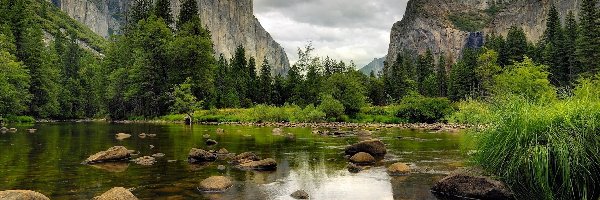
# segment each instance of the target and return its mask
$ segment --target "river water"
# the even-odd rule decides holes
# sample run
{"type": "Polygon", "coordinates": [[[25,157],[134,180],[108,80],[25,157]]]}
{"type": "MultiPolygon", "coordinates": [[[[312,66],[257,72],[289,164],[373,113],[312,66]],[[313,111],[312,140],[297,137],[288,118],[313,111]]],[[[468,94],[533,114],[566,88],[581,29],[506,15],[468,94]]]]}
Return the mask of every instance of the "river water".
{"type": "Polygon", "coordinates": [[[312,199],[353,199],[362,200],[410,199],[419,200],[436,199],[428,189],[449,172],[465,165],[467,140],[463,134],[441,133],[429,133],[421,131],[394,129],[385,129],[374,131],[373,138],[381,139],[387,146],[388,154],[373,167],[356,174],[348,172],[343,150],[348,145],[359,141],[358,137],[337,137],[314,135],[310,128],[283,128],[285,133],[293,133],[297,138],[291,139],[271,134],[273,127],[228,126],[197,126],[143,124],[75,123],[50,123],[31,126],[18,126],[18,132],[0,134],[0,190],[24,189],[37,191],[53,199],[90,199],[114,187],[133,188],[132,193],[141,199],[291,199],[290,194],[299,189],[306,190],[312,199]],[[232,167],[224,160],[202,165],[192,165],[187,163],[187,154],[191,148],[214,149],[226,148],[229,152],[236,153],[251,151],[264,158],[274,158],[278,163],[277,171],[271,172],[243,171],[232,167]],[[141,156],[164,153],[153,166],[143,166],[131,163],[91,166],[79,164],[90,155],[113,146],[124,146],[131,150],[139,151],[141,156]],[[230,176],[235,185],[224,193],[212,194],[199,192],[196,188],[202,179],[216,175],[230,176]],[[410,163],[413,172],[410,176],[392,177],[386,173],[386,167],[396,162],[410,163]],[[120,132],[132,134],[131,138],[122,141],[115,139],[115,134],[120,132]],[[204,143],[206,134],[219,143],[211,148],[204,143]],[[156,134],[156,137],[138,138],[139,133],[156,134]],[[223,128],[226,134],[216,134],[216,128],[223,128]],[[25,130],[32,127],[39,130],[30,134],[25,130]],[[217,170],[218,165],[226,165],[226,170],[217,170]]]}

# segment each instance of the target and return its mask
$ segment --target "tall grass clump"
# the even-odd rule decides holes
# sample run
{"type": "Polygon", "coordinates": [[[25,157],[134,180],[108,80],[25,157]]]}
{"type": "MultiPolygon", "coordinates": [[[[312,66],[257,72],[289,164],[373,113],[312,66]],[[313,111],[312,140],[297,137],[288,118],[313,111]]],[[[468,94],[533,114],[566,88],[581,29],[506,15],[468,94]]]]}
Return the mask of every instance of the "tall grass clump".
{"type": "Polygon", "coordinates": [[[478,153],[475,158],[476,162],[490,172],[502,178],[515,192],[519,199],[583,199],[598,200],[600,192],[600,96],[600,81],[584,81],[574,92],[575,95],[566,99],[542,103],[518,96],[507,97],[502,99],[501,104],[496,104],[493,113],[494,122],[490,128],[484,130],[478,143],[478,153]]]}

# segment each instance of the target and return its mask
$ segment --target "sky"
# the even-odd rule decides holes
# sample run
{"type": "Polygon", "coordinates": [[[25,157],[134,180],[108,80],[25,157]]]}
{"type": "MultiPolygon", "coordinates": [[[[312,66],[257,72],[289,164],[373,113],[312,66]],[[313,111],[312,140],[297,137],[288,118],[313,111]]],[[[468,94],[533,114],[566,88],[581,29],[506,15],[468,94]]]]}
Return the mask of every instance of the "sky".
{"type": "Polygon", "coordinates": [[[394,23],[402,19],[408,0],[254,0],[254,13],[262,25],[285,50],[292,65],[297,59],[297,49],[311,42],[315,50],[314,54],[321,57],[328,56],[335,59],[347,62],[353,60],[359,69],[369,63],[375,58],[381,58],[387,54],[390,37],[390,31],[394,23]]]}

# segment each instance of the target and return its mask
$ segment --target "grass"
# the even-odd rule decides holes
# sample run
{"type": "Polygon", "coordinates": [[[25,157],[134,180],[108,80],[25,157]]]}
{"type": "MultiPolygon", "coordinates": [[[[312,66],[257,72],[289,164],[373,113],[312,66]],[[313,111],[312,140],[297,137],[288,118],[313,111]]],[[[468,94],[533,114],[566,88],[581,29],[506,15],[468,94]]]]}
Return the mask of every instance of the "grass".
{"type": "Polygon", "coordinates": [[[36,122],[34,118],[30,116],[18,116],[11,115],[4,117],[0,117],[0,122],[13,123],[34,123],[36,122]]]}
{"type": "MultiPolygon", "coordinates": [[[[462,114],[476,113],[485,118],[491,127],[479,132],[478,152],[475,156],[475,161],[489,172],[502,178],[515,192],[518,199],[583,199],[598,200],[600,191],[600,80],[586,80],[574,91],[574,95],[565,99],[548,102],[533,102],[522,97],[516,96],[507,97],[490,104],[471,103],[462,107],[469,110],[462,114]],[[481,109],[473,108],[481,105],[481,109]]],[[[455,114],[455,118],[461,119],[455,114]]]]}

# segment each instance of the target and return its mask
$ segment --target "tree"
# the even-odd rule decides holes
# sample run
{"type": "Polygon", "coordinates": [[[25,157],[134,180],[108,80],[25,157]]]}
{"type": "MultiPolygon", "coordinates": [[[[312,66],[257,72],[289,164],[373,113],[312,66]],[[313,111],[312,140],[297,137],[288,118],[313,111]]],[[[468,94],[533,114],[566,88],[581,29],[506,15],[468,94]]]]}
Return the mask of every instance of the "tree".
{"type": "Polygon", "coordinates": [[[274,78],[273,83],[273,87],[271,97],[271,101],[274,105],[281,106],[285,104],[286,99],[288,99],[288,95],[286,92],[285,80],[284,79],[280,74],[277,74],[274,78]]]}
{"type": "MultiPolygon", "coordinates": [[[[507,62],[520,62],[523,61],[523,57],[526,55],[528,47],[527,40],[524,32],[521,27],[512,26],[509,30],[507,37],[505,46],[505,50],[507,62]]],[[[509,63],[502,63],[507,64],[509,63]]]]}
{"type": "Polygon", "coordinates": [[[284,93],[286,98],[285,102],[288,102],[293,103],[299,105],[305,105],[305,102],[303,98],[303,82],[304,82],[302,74],[300,73],[300,69],[297,65],[293,65],[288,72],[288,75],[285,84],[285,89],[284,93]]]}
{"type": "Polygon", "coordinates": [[[449,98],[455,101],[474,96],[477,92],[478,86],[479,84],[475,73],[477,65],[477,61],[479,50],[475,49],[468,48],[463,51],[463,57],[456,63],[452,66],[449,80],[448,93],[449,98]]]}
{"type": "Polygon", "coordinates": [[[199,18],[198,13],[198,6],[196,0],[183,0],[183,2],[181,6],[181,9],[177,23],[178,30],[183,24],[184,24],[194,19],[195,18],[199,18]]]}
{"type": "Polygon", "coordinates": [[[172,15],[171,10],[170,0],[156,0],[154,8],[154,14],[159,18],[163,19],[167,25],[169,25],[173,24],[173,19],[172,15]]]}
{"type": "Polygon", "coordinates": [[[428,49],[425,54],[426,55],[419,55],[417,63],[418,64],[416,72],[416,80],[418,91],[421,94],[425,96],[432,96],[434,95],[430,93],[432,85],[434,84],[430,82],[433,81],[430,77],[430,75],[433,75],[434,65],[434,61],[432,53],[430,49],[428,49]]]}
{"type": "Polygon", "coordinates": [[[554,4],[552,4],[548,16],[546,27],[542,41],[544,49],[543,58],[543,63],[550,67],[550,71],[551,73],[550,78],[553,83],[558,86],[564,86],[569,83],[568,76],[568,66],[566,66],[566,56],[564,51],[562,27],[559,16],[558,12],[554,4]]]}
{"type": "Polygon", "coordinates": [[[486,50],[477,58],[478,65],[476,69],[476,75],[479,80],[481,85],[479,88],[481,88],[481,95],[486,96],[491,89],[494,84],[494,77],[502,72],[502,68],[498,64],[498,53],[493,50],[486,50]]]}
{"type": "Polygon", "coordinates": [[[447,86],[448,78],[446,68],[446,59],[444,53],[441,53],[438,62],[436,69],[437,90],[437,95],[440,97],[446,97],[447,95],[447,86]]]}
{"type": "Polygon", "coordinates": [[[412,64],[412,60],[405,55],[400,52],[393,63],[384,63],[383,77],[385,85],[386,91],[391,97],[394,100],[399,100],[405,95],[409,93],[413,88],[411,78],[412,64]]]}
{"type": "Polygon", "coordinates": [[[171,107],[172,112],[181,114],[182,113],[186,114],[191,121],[193,121],[193,112],[197,109],[199,104],[196,98],[192,92],[192,81],[190,77],[188,77],[185,82],[174,87],[172,94],[174,101],[171,107]]]}
{"type": "Polygon", "coordinates": [[[247,76],[246,78],[247,90],[246,95],[247,93],[247,98],[250,102],[250,104],[246,107],[250,107],[252,103],[256,102],[258,98],[257,94],[256,93],[258,89],[257,83],[258,84],[256,68],[256,61],[254,57],[252,57],[248,60],[247,73],[246,71],[247,76]]]}
{"type": "Polygon", "coordinates": [[[313,63],[308,65],[308,70],[306,74],[306,79],[304,82],[303,88],[304,93],[303,98],[305,102],[303,103],[308,104],[317,104],[318,98],[318,96],[321,90],[321,77],[319,73],[317,68],[318,68],[317,63],[313,63]]]}
{"type": "Polygon", "coordinates": [[[338,100],[343,104],[345,109],[345,113],[349,115],[353,115],[359,112],[362,107],[366,105],[365,89],[358,78],[358,76],[362,73],[354,71],[355,72],[339,73],[335,74],[328,78],[325,83],[322,90],[324,94],[332,95],[334,99],[338,100]]]}
{"type": "Polygon", "coordinates": [[[492,90],[495,96],[500,97],[507,95],[514,95],[522,97],[533,102],[546,102],[554,100],[556,96],[555,88],[550,83],[548,79],[549,73],[546,71],[547,67],[543,65],[537,65],[529,58],[525,57],[524,62],[518,62],[504,70],[501,74],[497,75],[494,79],[494,84],[492,90]]]}
{"type": "Polygon", "coordinates": [[[258,103],[264,104],[268,104],[272,103],[271,100],[271,96],[273,92],[272,90],[273,86],[273,81],[271,73],[271,67],[269,64],[267,59],[265,58],[261,67],[260,74],[258,84],[258,103]]]}
{"type": "Polygon", "coordinates": [[[597,0],[583,0],[582,2],[580,14],[580,25],[579,36],[577,40],[577,53],[578,59],[581,64],[580,72],[587,74],[587,76],[595,74],[599,71],[600,64],[598,60],[600,57],[600,23],[599,16],[600,18],[600,13],[597,9],[597,0]]]}
{"type": "Polygon", "coordinates": [[[152,0],[135,0],[132,4],[131,9],[130,7],[129,15],[127,21],[128,25],[134,25],[138,23],[140,21],[149,18],[152,13],[153,8],[152,7],[152,0]]]}
{"type": "Polygon", "coordinates": [[[19,115],[28,110],[28,104],[31,99],[29,92],[30,77],[26,68],[19,62],[18,62],[16,57],[10,53],[11,49],[14,49],[14,45],[12,45],[4,34],[0,34],[0,115],[19,115]]]}
{"type": "Polygon", "coordinates": [[[566,59],[566,63],[568,71],[568,79],[572,82],[577,79],[577,76],[580,65],[578,61],[576,52],[577,38],[579,33],[579,29],[578,24],[572,11],[570,11],[567,16],[565,21],[566,21],[564,29],[565,30],[564,41],[564,46],[566,59]]]}
{"type": "Polygon", "coordinates": [[[386,105],[387,103],[387,97],[385,91],[385,85],[383,81],[383,79],[377,77],[373,71],[371,71],[368,80],[368,97],[373,105],[380,106],[386,105]]]}
{"type": "Polygon", "coordinates": [[[339,101],[335,99],[332,95],[328,94],[322,94],[320,98],[321,102],[319,106],[318,105],[318,110],[320,110],[325,113],[327,118],[332,119],[339,119],[344,113],[345,109],[343,104],[339,101]]]}

